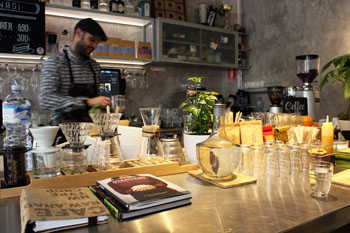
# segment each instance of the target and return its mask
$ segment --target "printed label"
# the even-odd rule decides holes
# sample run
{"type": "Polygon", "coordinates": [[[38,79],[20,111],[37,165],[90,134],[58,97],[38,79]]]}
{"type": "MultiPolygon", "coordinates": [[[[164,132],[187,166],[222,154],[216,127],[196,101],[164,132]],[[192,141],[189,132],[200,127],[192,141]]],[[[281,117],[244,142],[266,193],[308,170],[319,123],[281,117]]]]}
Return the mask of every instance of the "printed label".
{"type": "Polygon", "coordinates": [[[31,116],[30,104],[28,107],[28,105],[26,106],[3,106],[3,121],[6,125],[6,123],[12,124],[16,124],[30,122],[31,116]]]}

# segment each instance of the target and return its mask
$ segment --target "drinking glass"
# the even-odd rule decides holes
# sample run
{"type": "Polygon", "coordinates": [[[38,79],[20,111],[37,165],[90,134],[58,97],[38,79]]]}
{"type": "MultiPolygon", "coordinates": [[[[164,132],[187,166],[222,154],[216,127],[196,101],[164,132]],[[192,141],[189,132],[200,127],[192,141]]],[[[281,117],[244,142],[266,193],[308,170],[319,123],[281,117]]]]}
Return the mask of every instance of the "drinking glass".
{"type": "Polygon", "coordinates": [[[125,111],[126,107],[126,102],[125,95],[113,95],[115,96],[111,96],[111,109],[113,113],[123,113],[125,111]]]}
{"type": "Polygon", "coordinates": [[[310,168],[309,172],[310,178],[310,194],[315,197],[318,198],[327,198],[331,187],[331,182],[334,170],[334,166],[332,163],[323,161],[318,161],[310,164],[310,168]]]}
{"type": "Polygon", "coordinates": [[[270,175],[279,176],[279,160],[275,145],[265,145],[264,149],[264,153],[265,165],[266,174],[270,175]]]}
{"type": "Polygon", "coordinates": [[[240,162],[237,169],[237,173],[249,176],[252,176],[253,174],[252,160],[251,155],[252,155],[251,150],[251,145],[243,144],[241,146],[240,162]]]}
{"type": "Polygon", "coordinates": [[[283,144],[278,144],[277,147],[277,152],[279,159],[279,164],[280,172],[281,176],[286,176],[290,175],[291,169],[290,156],[289,151],[287,145],[283,144]]]}

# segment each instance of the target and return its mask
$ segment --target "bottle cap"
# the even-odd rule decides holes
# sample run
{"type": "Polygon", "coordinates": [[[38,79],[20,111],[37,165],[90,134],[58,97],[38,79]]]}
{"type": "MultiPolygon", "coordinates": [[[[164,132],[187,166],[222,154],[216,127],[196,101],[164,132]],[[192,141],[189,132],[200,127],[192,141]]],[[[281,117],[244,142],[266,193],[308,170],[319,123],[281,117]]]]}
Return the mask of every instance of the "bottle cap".
{"type": "Polygon", "coordinates": [[[11,87],[11,91],[21,91],[21,87],[18,85],[12,85],[11,87]]]}
{"type": "Polygon", "coordinates": [[[213,114],[217,116],[220,116],[225,115],[225,109],[226,105],[225,104],[221,104],[217,103],[219,104],[214,104],[213,114]]]}

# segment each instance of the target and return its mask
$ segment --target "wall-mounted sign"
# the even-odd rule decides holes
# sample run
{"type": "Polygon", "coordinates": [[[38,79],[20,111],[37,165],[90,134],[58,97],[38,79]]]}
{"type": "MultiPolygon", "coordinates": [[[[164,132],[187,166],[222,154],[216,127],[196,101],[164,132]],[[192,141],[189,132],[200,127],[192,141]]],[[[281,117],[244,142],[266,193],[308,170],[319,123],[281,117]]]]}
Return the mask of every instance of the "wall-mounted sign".
{"type": "Polygon", "coordinates": [[[307,98],[301,97],[287,97],[283,99],[283,112],[286,113],[297,113],[303,115],[308,115],[307,104],[307,98]]]}
{"type": "Polygon", "coordinates": [[[0,0],[0,53],[30,54],[37,54],[41,55],[45,54],[45,4],[41,2],[35,1],[7,0],[0,0]]]}

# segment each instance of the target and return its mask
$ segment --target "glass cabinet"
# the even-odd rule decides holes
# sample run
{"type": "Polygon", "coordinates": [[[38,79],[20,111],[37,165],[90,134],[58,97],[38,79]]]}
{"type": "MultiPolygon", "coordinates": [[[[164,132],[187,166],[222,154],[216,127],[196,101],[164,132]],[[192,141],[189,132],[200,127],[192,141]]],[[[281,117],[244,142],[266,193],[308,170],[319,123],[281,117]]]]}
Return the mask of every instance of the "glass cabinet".
{"type": "Polygon", "coordinates": [[[156,38],[156,60],[162,62],[167,62],[189,64],[207,65],[212,66],[238,68],[238,53],[237,32],[191,23],[166,19],[157,17],[156,22],[155,40],[156,38]]]}

